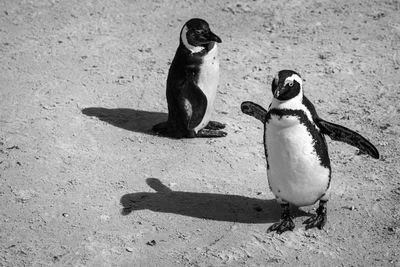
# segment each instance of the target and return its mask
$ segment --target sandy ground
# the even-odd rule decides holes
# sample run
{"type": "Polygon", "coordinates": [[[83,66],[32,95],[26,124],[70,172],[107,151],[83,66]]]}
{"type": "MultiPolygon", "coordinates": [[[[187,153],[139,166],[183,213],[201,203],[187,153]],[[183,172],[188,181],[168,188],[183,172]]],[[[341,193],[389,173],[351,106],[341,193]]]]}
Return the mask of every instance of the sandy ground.
{"type": "Polygon", "coordinates": [[[400,182],[399,178],[400,92],[400,4],[397,0],[311,1],[197,1],[110,1],[2,0],[0,7],[0,266],[292,266],[296,265],[329,266],[400,266],[400,182]],[[328,207],[328,222],[324,230],[305,230],[302,222],[315,210],[315,206],[305,207],[296,213],[296,230],[279,235],[266,233],[266,229],[280,217],[279,207],[268,187],[262,140],[262,124],[240,112],[240,102],[250,100],[267,107],[271,99],[270,85],[272,77],[278,70],[287,68],[300,72],[304,78],[306,95],[314,102],[321,117],[360,132],[376,145],[382,156],[380,161],[358,154],[356,148],[328,140],[333,168],[332,194],[328,207]],[[155,136],[149,131],[152,125],[166,119],[165,83],[169,66],[178,44],[179,32],[184,22],[193,17],[205,18],[223,41],[220,46],[221,79],[213,119],[226,123],[228,136],[220,139],[198,139],[176,140],[155,136]]]}

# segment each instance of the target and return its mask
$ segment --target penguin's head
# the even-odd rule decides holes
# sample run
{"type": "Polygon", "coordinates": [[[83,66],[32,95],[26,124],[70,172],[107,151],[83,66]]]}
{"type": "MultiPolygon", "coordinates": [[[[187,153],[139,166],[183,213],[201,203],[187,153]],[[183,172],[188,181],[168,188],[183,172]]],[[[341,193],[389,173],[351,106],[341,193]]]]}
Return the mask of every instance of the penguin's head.
{"type": "Polygon", "coordinates": [[[274,98],[280,101],[286,101],[294,98],[297,96],[302,96],[303,92],[302,87],[302,80],[300,74],[294,71],[290,70],[280,70],[277,76],[273,79],[272,84],[272,91],[274,98]]]}
{"type": "Polygon", "coordinates": [[[219,37],[210,30],[209,25],[205,20],[197,18],[193,18],[186,22],[181,31],[180,40],[184,45],[187,48],[194,53],[199,52],[206,48],[209,50],[214,46],[215,42],[220,43],[223,41],[219,37]]]}

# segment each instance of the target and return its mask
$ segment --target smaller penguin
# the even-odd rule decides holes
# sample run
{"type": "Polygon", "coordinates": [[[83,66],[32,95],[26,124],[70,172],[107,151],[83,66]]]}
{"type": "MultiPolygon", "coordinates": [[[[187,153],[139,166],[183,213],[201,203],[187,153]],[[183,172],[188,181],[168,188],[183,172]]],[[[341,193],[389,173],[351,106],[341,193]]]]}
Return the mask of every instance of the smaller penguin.
{"type": "Polygon", "coordinates": [[[220,129],[225,128],[225,124],[210,120],[216,94],[219,78],[219,70],[218,49],[217,44],[222,42],[220,38],[210,30],[209,25],[204,19],[194,18],[186,22],[180,33],[180,42],[168,73],[166,94],[168,105],[168,120],[153,126],[153,131],[159,134],[175,138],[212,137],[223,137],[228,134],[220,129]]]}
{"type": "Polygon", "coordinates": [[[314,106],[303,94],[303,83],[301,77],[297,72],[290,70],[281,70],[272,82],[273,99],[267,111],[257,104],[250,102],[242,102],[241,107],[242,112],[259,120],[264,124],[264,145],[267,164],[267,174],[270,188],[282,208],[281,220],[269,227],[268,232],[275,231],[280,234],[289,230],[293,230],[295,226],[289,213],[289,203],[299,207],[312,205],[319,200],[319,206],[315,215],[307,219],[304,223],[307,229],[316,227],[322,230],[327,220],[327,210],[328,192],[331,180],[331,168],[327,145],[324,135],[328,135],[333,140],[340,141],[356,147],[363,153],[367,154],[378,160],[379,152],[370,142],[359,134],[342,126],[325,121],[318,116],[314,106]]]}

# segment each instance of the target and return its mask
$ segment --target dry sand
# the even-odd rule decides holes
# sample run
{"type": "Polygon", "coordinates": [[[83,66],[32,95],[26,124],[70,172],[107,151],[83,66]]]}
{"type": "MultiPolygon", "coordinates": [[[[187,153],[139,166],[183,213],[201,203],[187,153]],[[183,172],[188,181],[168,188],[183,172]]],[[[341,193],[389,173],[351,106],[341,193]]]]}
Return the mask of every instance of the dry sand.
{"type": "Polygon", "coordinates": [[[400,266],[400,182],[399,178],[400,92],[400,3],[396,0],[312,1],[197,1],[140,1],[110,0],[104,1],[2,0],[0,7],[0,266],[299,266],[400,266]],[[248,99],[267,107],[271,99],[270,84],[273,76],[279,69],[292,69],[301,73],[305,80],[305,91],[322,118],[356,130],[373,142],[382,154],[380,161],[357,153],[357,149],[328,139],[333,169],[332,191],[328,209],[328,222],[324,230],[305,230],[302,223],[317,206],[304,207],[295,214],[296,230],[279,235],[266,233],[266,229],[280,217],[279,207],[268,187],[262,139],[262,124],[240,112],[240,103],[248,99]],[[220,46],[221,77],[213,119],[226,123],[228,136],[220,139],[193,139],[177,140],[155,136],[149,131],[152,125],[166,119],[165,83],[169,66],[176,49],[182,24],[192,17],[204,17],[223,41],[220,46]],[[123,204],[134,208],[123,211],[123,204]]]}

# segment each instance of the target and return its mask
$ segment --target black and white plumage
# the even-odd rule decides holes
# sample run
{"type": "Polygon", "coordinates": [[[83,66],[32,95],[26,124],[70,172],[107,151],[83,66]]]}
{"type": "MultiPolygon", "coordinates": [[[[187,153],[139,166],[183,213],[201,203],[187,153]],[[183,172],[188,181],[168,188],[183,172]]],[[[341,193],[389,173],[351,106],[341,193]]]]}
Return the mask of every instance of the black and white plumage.
{"type": "Polygon", "coordinates": [[[185,23],[180,33],[180,43],[168,73],[167,84],[168,121],[158,124],[153,127],[154,131],[160,134],[176,138],[207,137],[221,137],[226,136],[226,133],[220,130],[226,125],[214,121],[210,121],[219,80],[219,71],[218,48],[217,43],[221,43],[221,39],[211,31],[208,24],[205,20],[194,18],[185,23]]]}
{"type": "Polygon", "coordinates": [[[268,179],[270,188],[283,208],[281,221],[272,225],[268,230],[280,233],[295,228],[289,212],[289,203],[298,206],[312,205],[319,200],[320,202],[316,216],[312,217],[305,221],[306,229],[316,227],[322,229],[326,222],[326,203],[328,199],[328,191],[330,187],[331,169],[327,145],[324,135],[328,135],[333,140],[342,141],[358,148],[362,152],[379,159],[379,154],[376,148],[367,140],[357,133],[342,126],[325,121],[318,116],[313,105],[303,94],[302,79],[298,73],[290,70],[281,70],[271,84],[274,97],[268,111],[253,102],[243,102],[241,108],[244,113],[253,116],[265,124],[264,140],[268,179]]]}

